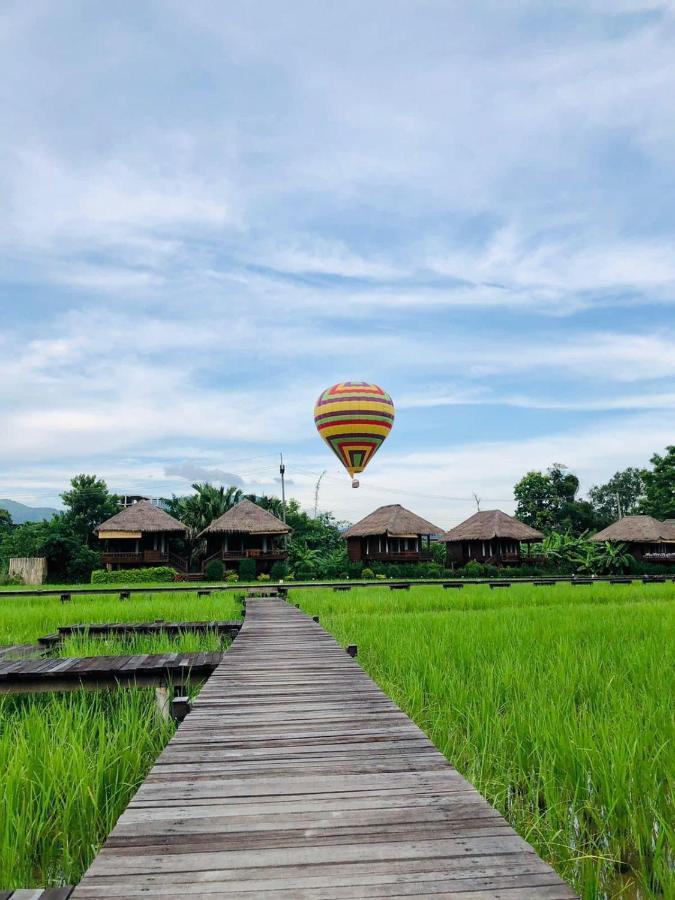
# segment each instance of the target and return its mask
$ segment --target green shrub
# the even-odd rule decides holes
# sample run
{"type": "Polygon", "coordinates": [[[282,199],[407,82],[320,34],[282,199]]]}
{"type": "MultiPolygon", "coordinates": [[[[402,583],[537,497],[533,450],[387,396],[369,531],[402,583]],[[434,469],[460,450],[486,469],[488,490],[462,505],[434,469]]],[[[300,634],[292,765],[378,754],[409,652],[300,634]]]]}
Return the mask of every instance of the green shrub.
{"type": "Polygon", "coordinates": [[[23,581],[21,577],[17,575],[9,577],[7,574],[0,573],[0,585],[6,586],[15,585],[22,585],[23,581]]]}
{"type": "Polygon", "coordinates": [[[239,581],[239,576],[237,572],[230,570],[225,576],[225,581],[228,583],[235,583],[239,581]]]}
{"type": "Polygon", "coordinates": [[[219,581],[223,579],[224,568],[222,560],[215,559],[208,562],[205,569],[205,576],[208,581],[219,581]]]}
{"type": "Polygon", "coordinates": [[[483,577],[485,574],[485,567],[481,564],[472,560],[465,565],[461,571],[461,574],[466,577],[475,578],[483,577]]]}
{"type": "Polygon", "coordinates": [[[384,580],[386,579],[386,575],[382,573],[378,573],[375,575],[375,579],[378,580],[384,580]]]}
{"type": "Polygon", "coordinates": [[[267,573],[261,573],[257,576],[256,580],[259,582],[269,582],[270,580],[270,575],[267,573]]]}
{"type": "Polygon", "coordinates": [[[374,571],[370,568],[367,567],[362,570],[361,574],[361,578],[366,579],[374,579],[375,575],[374,571]]]}
{"type": "Polygon", "coordinates": [[[241,581],[253,581],[256,577],[256,563],[254,559],[245,558],[240,561],[239,566],[239,576],[241,581]]]}
{"type": "Polygon", "coordinates": [[[155,582],[173,582],[176,577],[176,570],[167,566],[145,568],[123,569],[113,571],[101,570],[94,570],[91,575],[91,583],[98,584],[125,584],[155,582]]]}
{"type": "Polygon", "coordinates": [[[275,581],[280,581],[287,577],[288,569],[288,564],[284,561],[277,561],[273,563],[270,571],[271,579],[275,581]]]}

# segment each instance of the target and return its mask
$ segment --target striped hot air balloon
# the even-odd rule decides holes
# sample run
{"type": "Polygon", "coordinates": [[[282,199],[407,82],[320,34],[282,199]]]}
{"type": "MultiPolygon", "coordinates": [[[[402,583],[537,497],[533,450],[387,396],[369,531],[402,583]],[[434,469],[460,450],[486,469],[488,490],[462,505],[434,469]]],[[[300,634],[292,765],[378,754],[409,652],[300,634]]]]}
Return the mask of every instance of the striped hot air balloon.
{"type": "Polygon", "coordinates": [[[318,432],[350,474],[353,486],[357,487],[359,482],[353,477],[364,470],[391,430],[395,415],[395,409],[391,397],[378,385],[355,381],[335,384],[320,395],[315,406],[314,417],[318,432]]]}

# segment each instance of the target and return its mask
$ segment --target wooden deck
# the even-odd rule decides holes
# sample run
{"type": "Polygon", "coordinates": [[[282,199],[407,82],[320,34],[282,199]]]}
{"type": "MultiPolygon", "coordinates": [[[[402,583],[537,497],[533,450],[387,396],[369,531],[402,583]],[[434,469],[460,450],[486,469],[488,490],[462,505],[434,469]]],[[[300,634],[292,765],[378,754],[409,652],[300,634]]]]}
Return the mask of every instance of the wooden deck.
{"type": "Polygon", "coordinates": [[[0,900],[68,900],[73,890],[72,886],[55,888],[22,889],[18,889],[6,891],[0,890],[0,900]]]}
{"type": "Polygon", "coordinates": [[[67,638],[73,636],[106,637],[112,636],[121,637],[132,637],[138,635],[167,634],[175,636],[189,632],[194,633],[214,633],[232,638],[237,635],[242,625],[242,621],[228,620],[172,622],[157,620],[153,622],[133,623],[109,623],[77,624],[61,626],[57,632],[39,638],[38,642],[44,648],[53,648],[59,646],[67,638]]]}
{"type": "Polygon", "coordinates": [[[130,804],[73,895],[73,900],[98,898],[207,897],[343,898],[423,896],[463,898],[467,900],[567,900],[576,896],[446,760],[419,730],[317,623],[280,599],[248,600],[245,625],[130,804]]]}
{"type": "Polygon", "coordinates": [[[223,658],[223,654],[216,652],[197,653],[173,653],[149,655],[76,657],[40,659],[20,659],[14,660],[0,659],[0,693],[28,693],[71,690],[82,688],[91,689],[115,688],[119,686],[156,686],[168,683],[183,684],[188,680],[207,677],[214,671],[223,658]]]}

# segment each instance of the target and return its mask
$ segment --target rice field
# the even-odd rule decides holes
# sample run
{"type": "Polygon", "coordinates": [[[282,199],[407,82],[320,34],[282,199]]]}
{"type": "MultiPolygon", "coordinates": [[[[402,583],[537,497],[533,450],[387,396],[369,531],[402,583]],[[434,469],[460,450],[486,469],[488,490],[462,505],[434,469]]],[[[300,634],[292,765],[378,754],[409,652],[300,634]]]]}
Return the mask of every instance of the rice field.
{"type": "MultiPolygon", "coordinates": [[[[77,883],[175,729],[158,714],[153,689],[126,689],[115,691],[76,691],[65,693],[0,696],[0,889],[39,887],[77,883]]],[[[0,644],[31,642],[65,624],[153,621],[158,618],[175,621],[239,618],[239,607],[231,592],[198,599],[195,593],[135,595],[128,601],[121,601],[115,596],[74,596],[70,603],[62,604],[58,597],[0,600],[0,644]]],[[[204,651],[224,649],[230,641],[212,632],[203,634],[184,632],[174,637],[166,634],[97,637],[84,633],[66,638],[55,653],[60,656],[79,656],[204,651]]],[[[192,685],[191,693],[197,693],[199,685],[192,685]]]]}
{"type": "Polygon", "coordinates": [[[358,644],[358,660],[381,687],[417,722],[446,756],[503,813],[515,829],[578,890],[583,898],[654,898],[675,896],[673,847],[674,709],[675,584],[651,584],[536,587],[524,584],[492,592],[486,585],[468,586],[457,592],[419,585],[404,593],[375,587],[338,594],[330,590],[296,591],[291,597],[344,644],[358,644]]]}
{"type": "Polygon", "coordinates": [[[198,597],[196,591],[179,593],[144,593],[132,594],[130,599],[121,601],[117,595],[72,595],[71,601],[62,604],[58,596],[42,597],[0,597],[0,645],[35,642],[39,637],[56,631],[59,626],[73,624],[89,624],[111,622],[129,623],[153,621],[160,618],[168,621],[217,620],[233,620],[241,617],[237,595],[232,592],[215,592],[206,597],[198,597]]]}

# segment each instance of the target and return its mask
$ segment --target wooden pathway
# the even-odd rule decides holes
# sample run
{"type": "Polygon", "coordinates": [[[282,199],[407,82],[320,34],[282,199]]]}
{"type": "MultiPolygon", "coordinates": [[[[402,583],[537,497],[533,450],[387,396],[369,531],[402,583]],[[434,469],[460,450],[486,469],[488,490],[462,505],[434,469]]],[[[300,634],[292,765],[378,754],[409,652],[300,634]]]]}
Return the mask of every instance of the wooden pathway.
{"type": "Polygon", "coordinates": [[[461,900],[567,900],[576,896],[446,760],[400,710],[318,624],[281,600],[248,600],[245,625],[130,804],[73,895],[72,899],[178,897],[275,898],[452,897],[461,900]]]}
{"type": "Polygon", "coordinates": [[[0,900],[68,900],[72,893],[73,888],[70,886],[57,888],[18,889],[7,891],[0,890],[0,900]]]}
{"type": "Polygon", "coordinates": [[[70,690],[85,688],[91,689],[112,688],[119,686],[150,686],[163,684],[170,681],[176,684],[182,684],[189,678],[200,678],[209,676],[223,659],[223,654],[218,652],[172,653],[148,655],[76,657],[40,659],[0,659],[0,693],[27,693],[70,690]]]}
{"type": "Polygon", "coordinates": [[[66,638],[74,636],[103,637],[113,636],[120,637],[132,637],[136,635],[168,634],[175,636],[187,633],[212,633],[235,638],[242,625],[242,621],[228,620],[172,622],[161,620],[152,622],[132,623],[105,623],[77,624],[60,626],[57,632],[39,638],[38,642],[42,647],[53,648],[63,643],[66,638]]]}

